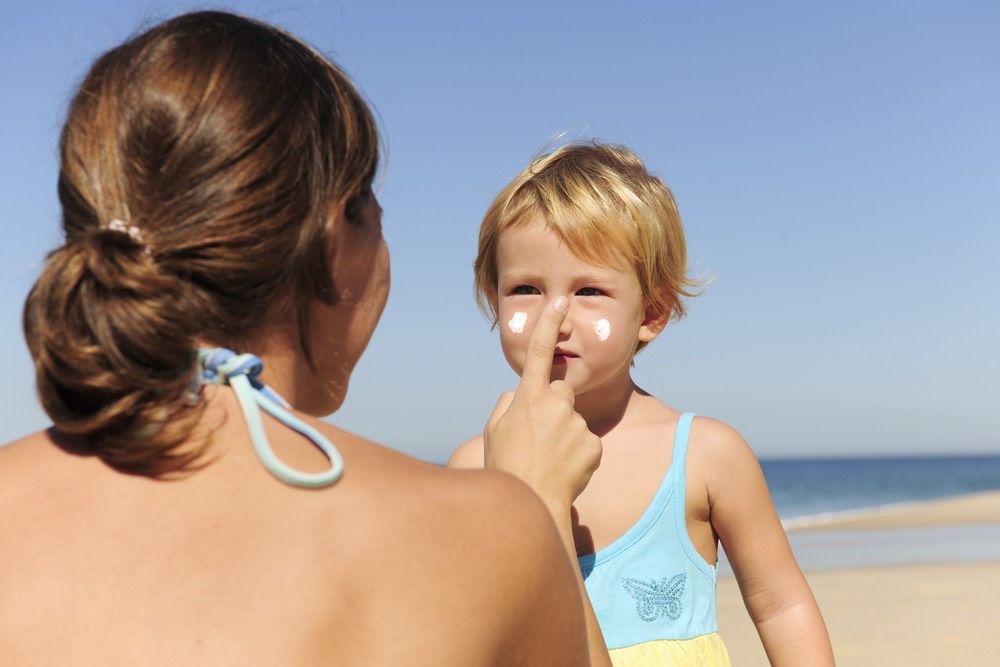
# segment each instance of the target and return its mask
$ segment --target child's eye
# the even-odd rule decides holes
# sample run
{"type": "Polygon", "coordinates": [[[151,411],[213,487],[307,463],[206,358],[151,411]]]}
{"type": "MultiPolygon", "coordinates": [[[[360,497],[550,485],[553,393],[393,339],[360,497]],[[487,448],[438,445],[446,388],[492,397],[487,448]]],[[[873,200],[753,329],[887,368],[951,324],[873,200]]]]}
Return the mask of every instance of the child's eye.
{"type": "Polygon", "coordinates": [[[586,287],[579,289],[576,293],[577,296],[600,296],[605,295],[603,291],[595,287],[586,287]]]}
{"type": "Polygon", "coordinates": [[[516,285],[511,291],[511,295],[526,295],[539,294],[539,291],[534,287],[530,285],[516,285]]]}

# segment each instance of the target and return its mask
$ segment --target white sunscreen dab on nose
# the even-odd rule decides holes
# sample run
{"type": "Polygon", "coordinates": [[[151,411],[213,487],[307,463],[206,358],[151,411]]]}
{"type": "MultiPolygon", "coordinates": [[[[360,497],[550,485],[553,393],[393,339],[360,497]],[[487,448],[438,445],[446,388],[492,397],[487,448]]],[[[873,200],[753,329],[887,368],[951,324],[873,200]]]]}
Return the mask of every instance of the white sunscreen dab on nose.
{"type": "Polygon", "coordinates": [[[601,319],[595,322],[595,333],[600,341],[605,341],[609,338],[611,331],[610,322],[606,319],[601,319]]]}
{"type": "Polygon", "coordinates": [[[519,334],[523,333],[527,318],[527,313],[519,311],[514,313],[513,317],[507,323],[508,327],[512,333],[519,334]]]}

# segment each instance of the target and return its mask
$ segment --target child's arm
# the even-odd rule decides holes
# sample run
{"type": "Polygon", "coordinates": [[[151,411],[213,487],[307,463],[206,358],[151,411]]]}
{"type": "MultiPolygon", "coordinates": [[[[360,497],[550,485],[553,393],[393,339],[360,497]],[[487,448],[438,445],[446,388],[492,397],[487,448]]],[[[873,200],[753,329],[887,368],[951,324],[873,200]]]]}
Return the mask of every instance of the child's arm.
{"type": "Polygon", "coordinates": [[[701,438],[709,445],[699,449],[706,455],[698,467],[706,482],[710,519],[732,566],[749,613],[772,665],[834,665],[834,657],[826,627],[810,587],[797,564],[777,515],[758,461],[743,438],[732,428],[720,422],[702,419],[700,424],[701,438]]]}
{"type": "Polygon", "coordinates": [[[475,436],[458,446],[451,455],[448,460],[446,465],[450,468],[461,469],[483,469],[485,464],[483,436],[475,436]]]}

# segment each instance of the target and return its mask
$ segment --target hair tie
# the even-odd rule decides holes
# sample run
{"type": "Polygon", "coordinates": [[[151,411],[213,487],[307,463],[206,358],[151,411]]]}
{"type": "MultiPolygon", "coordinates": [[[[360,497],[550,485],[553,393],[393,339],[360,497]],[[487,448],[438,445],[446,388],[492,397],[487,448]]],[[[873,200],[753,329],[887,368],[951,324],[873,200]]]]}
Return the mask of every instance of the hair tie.
{"type": "Polygon", "coordinates": [[[136,244],[144,245],[143,237],[141,231],[137,226],[131,225],[120,219],[113,219],[107,224],[106,229],[128,235],[136,244]]]}

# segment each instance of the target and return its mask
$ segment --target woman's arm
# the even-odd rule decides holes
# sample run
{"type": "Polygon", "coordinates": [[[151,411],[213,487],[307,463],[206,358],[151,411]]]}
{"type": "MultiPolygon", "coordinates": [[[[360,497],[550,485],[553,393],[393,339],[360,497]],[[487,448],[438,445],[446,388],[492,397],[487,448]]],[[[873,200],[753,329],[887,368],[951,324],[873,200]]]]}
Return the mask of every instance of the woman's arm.
{"type": "Polygon", "coordinates": [[[834,657],[826,627],[812,592],[795,559],[776,512],[758,461],[743,438],[732,428],[715,420],[700,419],[699,437],[707,444],[698,449],[706,454],[705,467],[711,522],[730,561],[750,616],[756,627],[771,664],[793,666],[834,665],[834,657]]]}
{"type": "Polygon", "coordinates": [[[550,382],[551,369],[559,328],[565,316],[566,300],[560,296],[545,308],[532,334],[520,383],[516,391],[503,394],[484,431],[484,459],[486,468],[507,472],[522,480],[537,494],[550,513],[561,538],[566,555],[574,564],[573,570],[584,605],[591,665],[610,665],[609,655],[579,569],[575,564],[576,552],[572,534],[571,511],[573,501],[586,486],[599,464],[602,450],[600,439],[589,431],[583,418],[573,410],[574,393],[564,381],[550,382]]]}
{"type": "Polygon", "coordinates": [[[568,559],[547,508],[527,486],[509,475],[483,470],[449,474],[428,491],[444,498],[435,511],[433,537],[429,540],[439,548],[437,555],[420,559],[414,566],[421,575],[409,574],[403,581],[418,580],[428,585],[422,593],[424,604],[435,603],[420,615],[419,632],[427,633],[435,617],[444,618],[447,625],[438,628],[441,637],[449,637],[446,655],[455,661],[425,654],[427,664],[490,665],[547,665],[570,667],[590,665],[588,639],[580,591],[575,580],[575,564],[568,559]]]}
{"type": "MultiPolygon", "coordinates": [[[[591,664],[600,665],[607,664],[607,649],[581,575],[576,559],[576,549],[572,534],[571,512],[557,502],[550,502],[546,507],[550,516],[556,525],[564,554],[569,556],[578,589],[582,596],[588,638],[590,646],[591,664]]],[[[477,436],[460,445],[453,453],[447,463],[448,467],[459,469],[484,469],[484,445],[482,436],[477,436]]]]}

